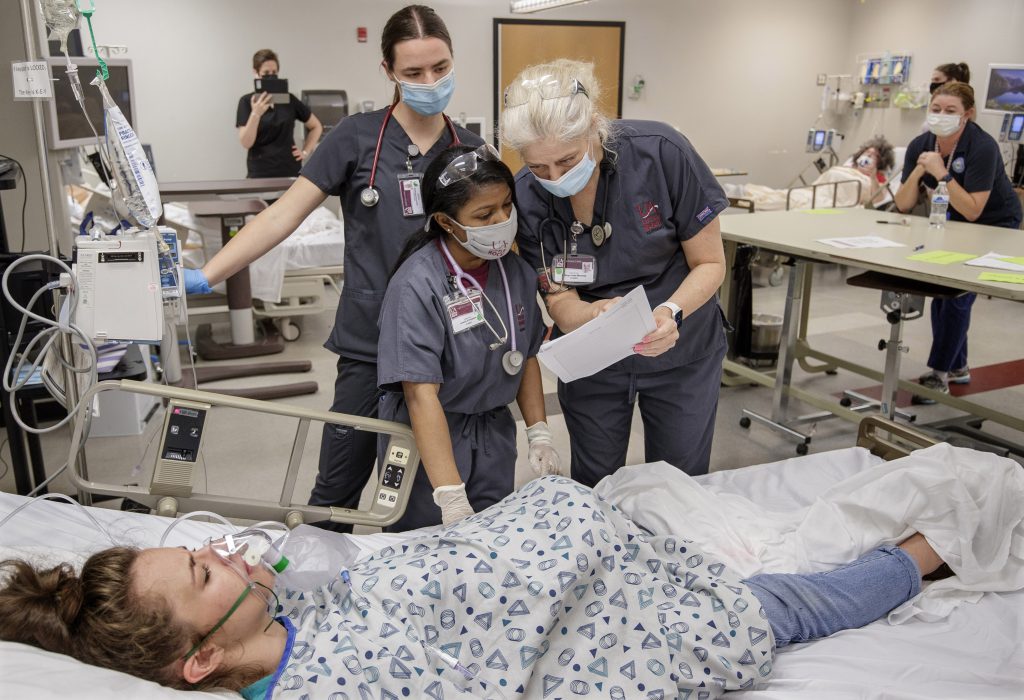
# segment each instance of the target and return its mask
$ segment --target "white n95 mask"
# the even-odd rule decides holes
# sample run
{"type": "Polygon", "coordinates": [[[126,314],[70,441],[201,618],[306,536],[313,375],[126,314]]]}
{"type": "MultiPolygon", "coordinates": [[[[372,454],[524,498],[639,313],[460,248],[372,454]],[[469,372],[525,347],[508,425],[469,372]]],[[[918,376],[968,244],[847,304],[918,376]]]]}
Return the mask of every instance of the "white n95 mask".
{"type": "Polygon", "coordinates": [[[959,131],[962,115],[935,113],[929,113],[926,119],[930,132],[940,137],[949,136],[959,131]]]}
{"type": "Polygon", "coordinates": [[[466,241],[456,239],[462,247],[481,259],[492,260],[505,256],[510,250],[518,229],[517,211],[513,204],[509,217],[506,221],[486,226],[474,227],[459,225],[466,232],[466,241]]]}

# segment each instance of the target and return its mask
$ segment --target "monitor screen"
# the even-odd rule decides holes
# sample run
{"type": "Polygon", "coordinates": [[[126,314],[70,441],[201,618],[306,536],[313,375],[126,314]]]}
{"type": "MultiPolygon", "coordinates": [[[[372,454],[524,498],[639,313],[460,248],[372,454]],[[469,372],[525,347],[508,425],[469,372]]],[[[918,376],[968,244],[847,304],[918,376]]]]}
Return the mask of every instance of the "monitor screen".
{"type": "Polygon", "coordinates": [[[990,65],[987,87],[983,106],[987,111],[1002,112],[1019,112],[1024,113],[1024,65],[990,65]]]}
{"type": "Polygon", "coordinates": [[[1021,140],[1022,134],[1024,131],[1024,114],[1013,115],[1010,125],[1008,136],[1009,140],[1017,141],[1021,140]]]}
{"type": "Polygon", "coordinates": [[[826,132],[822,130],[816,130],[814,136],[814,140],[813,147],[815,151],[820,150],[824,147],[826,132]]]}
{"type": "MultiPolygon", "coordinates": [[[[50,147],[54,149],[70,148],[93,145],[95,141],[94,135],[75,97],[66,74],[66,61],[62,58],[48,58],[53,80],[54,98],[49,101],[50,119],[50,147]]],[[[119,106],[128,121],[137,131],[132,85],[132,73],[130,60],[106,60],[109,76],[105,84],[114,102],[119,106]]],[[[102,99],[98,88],[89,84],[97,74],[98,62],[93,58],[74,57],[73,61],[78,67],[78,73],[82,86],[86,111],[93,127],[103,137],[103,112],[102,99]]]]}
{"type": "Polygon", "coordinates": [[[342,90],[313,90],[302,92],[302,100],[323,125],[325,132],[331,129],[344,118],[348,116],[348,104],[347,93],[342,90]]]}

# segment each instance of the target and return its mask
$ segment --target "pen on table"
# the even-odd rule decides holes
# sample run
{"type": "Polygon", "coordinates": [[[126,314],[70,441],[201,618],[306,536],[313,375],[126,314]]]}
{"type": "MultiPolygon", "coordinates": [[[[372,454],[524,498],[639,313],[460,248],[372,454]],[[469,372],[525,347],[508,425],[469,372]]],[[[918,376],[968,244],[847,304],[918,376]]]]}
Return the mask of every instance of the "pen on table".
{"type": "Polygon", "coordinates": [[[924,249],[926,245],[922,244],[919,244],[915,246],[913,250],[916,252],[924,249]]]}

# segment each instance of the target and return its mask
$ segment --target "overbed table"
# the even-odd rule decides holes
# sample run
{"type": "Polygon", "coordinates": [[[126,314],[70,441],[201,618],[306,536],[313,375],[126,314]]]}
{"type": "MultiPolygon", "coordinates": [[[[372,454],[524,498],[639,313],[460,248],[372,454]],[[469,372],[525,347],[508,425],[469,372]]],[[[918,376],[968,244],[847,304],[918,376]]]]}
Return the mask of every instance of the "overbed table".
{"type": "MultiPolygon", "coordinates": [[[[798,442],[798,452],[805,452],[812,438],[792,427],[813,417],[792,420],[788,415],[788,398],[793,398],[852,422],[859,422],[861,414],[838,404],[835,399],[791,386],[794,359],[808,372],[833,371],[840,368],[883,382],[887,377],[876,369],[813,349],[806,338],[811,284],[810,267],[816,262],[836,263],[900,278],[911,282],[933,284],[1015,301],[1024,301],[1024,285],[978,280],[981,273],[998,271],[961,264],[943,265],[906,259],[923,243],[924,250],[944,250],[982,255],[992,250],[1008,256],[1024,256],[1024,231],[949,221],[943,231],[930,229],[926,218],[856,208],[791,211],[728,215],[720,218],[728,259],[726,269],[730,270],[736,244],[746,244],[792,256],[794,260],[788,286],[777,368],[773,374],[760,371],[728,358],[723,370],[746,380],[774,388],[771,417],[761,416],[745,410],[744,415],[798,442]],[[876,235],[905,245],[898,248],[834,248],[818,239],[876,235]]],[[[964,412],[1024,432],[1024,419],[959,398],[924,388],[919,384],[890,377],[893,384],[964,412]]],[[[723,306],[728,307],[728,280],[723,286],[723,306]]]]}

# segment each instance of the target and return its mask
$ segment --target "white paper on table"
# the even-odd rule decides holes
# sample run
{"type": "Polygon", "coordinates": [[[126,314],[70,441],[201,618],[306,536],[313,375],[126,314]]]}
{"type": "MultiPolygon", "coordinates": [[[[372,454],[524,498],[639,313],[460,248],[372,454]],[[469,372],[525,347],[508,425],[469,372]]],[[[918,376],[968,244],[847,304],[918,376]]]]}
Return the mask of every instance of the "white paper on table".
{"type": "Polygon", "coordinates": [[[990,252],[984,255],[964,262],[967,265],[1018,272],[1024,272],[1024,265],[1015,264],[1002,259],[1014,256],[1005,255],[994,252],[990,252]]]}
{"type": "Polygon", "coordinates": [[[568,334],[542,345],[537,356],[539,361],[563,381],[568,382],[591,375],[634,353],[633,346],[656,328],[652,310],[643,287],[637,286],[601,315],[568,334]]]}
{"type": "Polygon", "coordinates": [[[846,249],[851,248],[874,248],[905,247],[904,244],[898,243],[880,236],[861,236],[857,237],[846,237],[823,239],[818,239],[818,242],[824,243],[833,247],[846,249]]]}

